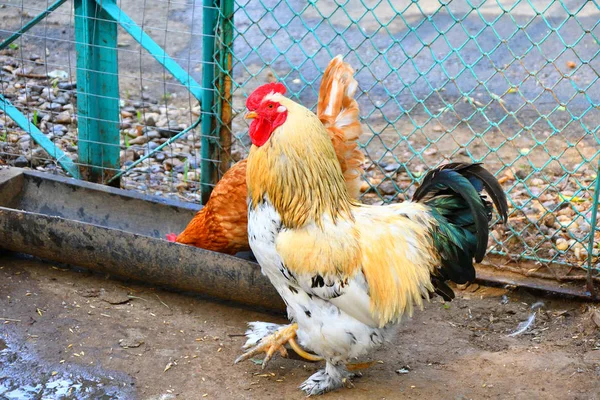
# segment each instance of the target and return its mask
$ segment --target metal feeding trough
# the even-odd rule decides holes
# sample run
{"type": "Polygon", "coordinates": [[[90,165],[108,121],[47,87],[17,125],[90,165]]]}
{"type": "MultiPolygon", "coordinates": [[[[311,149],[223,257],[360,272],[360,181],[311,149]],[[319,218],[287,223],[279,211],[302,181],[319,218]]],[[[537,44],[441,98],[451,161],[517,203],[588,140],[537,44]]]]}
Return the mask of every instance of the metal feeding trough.
{"type": "Polygon", "coordinates": [[[275,310],[284,310],[284,304],[266,277],[261,274],[258,264],[239,257],[235,257],[169,242],[164,239],[167,233],[182,231],[201,206],[164,199],[54,175],[13,168],[0,169],[0,247],[11,251],[29,254],[45,259],[78,266],[152,284],[204,294],[212,297],[275,310]]]}

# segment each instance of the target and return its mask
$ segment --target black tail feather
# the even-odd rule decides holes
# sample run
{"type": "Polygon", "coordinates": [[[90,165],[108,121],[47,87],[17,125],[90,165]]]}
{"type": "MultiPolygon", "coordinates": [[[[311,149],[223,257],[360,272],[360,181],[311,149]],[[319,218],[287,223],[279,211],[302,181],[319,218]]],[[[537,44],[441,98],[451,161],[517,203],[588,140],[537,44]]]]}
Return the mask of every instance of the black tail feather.
{"type": "Polygon", "coordinates": [[[453,290],[444,282],[451,280],[457,283],[466,283],[475,280],[475,270],[472,261],[481,262],[486,252],[489,234],[489,222],[492,216],[492,205],[480,192],[485,189],[503,221],[507,222],[508,205],[506,196],[500,184],[494,176],[479,164],[451,163],[439,167],[426,174],[421,185],[414,194],[413,201],[422,202],[431,207],[432,216],[438,220],[438,225],[432,233],[434,241],[441,257],[441,265],[432,275],[431,279],[436,293],[448,301],[454,297],[453,290]]]}
{"type": "Polygon", "coordinates": [[[507,223],[508,215],[508,204],[506,195],[502,187],[496,178],[479,163],[472,164],[458,163],[445,164],[443,167],[453,169],[467,177],[475,177],[481,181],[484,187],[494,204],[503,222],[507,223]],[[455,169],[456,165],[459,168],[455,169]]]}

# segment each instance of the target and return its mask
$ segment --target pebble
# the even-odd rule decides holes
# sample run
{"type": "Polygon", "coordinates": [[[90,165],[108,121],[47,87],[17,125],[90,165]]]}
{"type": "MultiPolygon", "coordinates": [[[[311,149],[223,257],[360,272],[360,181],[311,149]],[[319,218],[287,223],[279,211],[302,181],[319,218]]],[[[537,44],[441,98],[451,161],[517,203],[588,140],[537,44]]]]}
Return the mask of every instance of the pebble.
{"type": "Polygon", "coordinates": [[[76,82],[72,82],[64,81],[63,82],[59,82],[57,85],[58,89],[62,90],[66,90],[70,91],[71,90],[75,90],[77,86],[76,82]]]}
{"type": "Polygon", "coordinates": [[[130,140],[129,143],[132,145],[141,145],[147,143],[149,140],[150,139],[146,136],[139,136],[135,138],[130,140]]]}
{"type": "Polygon", "coordinates": [[[70,112],[66,111],[64,111],[60,113],[55,117],[54,121],[59,124],[69,124],[72,122],[72,118],[70,112]]]}
{"type": "Polygon", "coordinates": [[[13,166],[15,167],[22,168],[28,166],[29,163],[26,157],[21,155],[22,156],[17,157],[13,162],[13,166]]]}
{"type": "Polygon", "coordinates": [[[51,130],[54,135],[59,137],[62,136],[67,132],[67,128],[63,125],[60,125],[56,124],[52,126],[51,130]]]}
{"type": "Polygon", "coordinates": [[[397,191],[393,182],[388,180],[386,180],[377,187],[378,191],[384,194],[385,195],[392,195],[397,193],[397,191]]]}
{"type": "Polygon", "coordinates": [[[155,130],[152,130],[147,132],[147,135],[150,140],[160,139],[162,137],[160,133],[159,132],[155,130]]]}
{"type": "Polygon", "coordinates": [[[46,109],[50,111],[57,111],[62,109],[63,104],[61,104],[57,102],[52,102],[46,106],[46,109]]]}
{"type": "Polygon", "coordinates": [[[560,251],[566,251],[569,247],[569,243],[563,238],[558,238],[556,241],[556,248],[560,251]]]}

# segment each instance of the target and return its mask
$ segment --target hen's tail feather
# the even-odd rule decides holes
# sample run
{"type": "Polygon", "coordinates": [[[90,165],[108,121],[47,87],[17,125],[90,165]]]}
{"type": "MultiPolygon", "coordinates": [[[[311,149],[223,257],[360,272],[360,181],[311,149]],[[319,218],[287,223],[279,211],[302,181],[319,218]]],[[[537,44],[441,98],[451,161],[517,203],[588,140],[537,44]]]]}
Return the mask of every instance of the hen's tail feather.
{"type": "Polygon", "coordinates": [[[337,55],[329,64],[324,72],[320,88],[317,110],[317,115],[327,129],[335,148],[337,157],[343,170],[348,189],[352,197],[357,198],[360,194],[360,188],[363,171],[361,166],[364,160],[364,155],[359,149],[357,141],[362,132],[359,117],[359,108],[354,96],[358,86],[354,76],[354,70],[349,64],[344,62],[341,55],[337,55]]]}
{"type": "Polygon", "coordinates": [[[485,189],[498,211],[503,221],[506,221],[508,208],[506,196],[496,178],[479,164],[453,163],[444,165],[429,172],[413,196],[413,201],[421,202],[430,206],[432,215],[439,222],[432,234],[432,239],[440,253],[441,265],[432,278],[436,292],[447,300],[452,298],[452,291],[443,281],[450,280],[459,283],[465,283],[475,279],[475,270],[473,266],[473,258],[477,263],[482,260],[486,251],[489,233],[488,223],[491,219],[492,205],[480,192],[485,189]]]}

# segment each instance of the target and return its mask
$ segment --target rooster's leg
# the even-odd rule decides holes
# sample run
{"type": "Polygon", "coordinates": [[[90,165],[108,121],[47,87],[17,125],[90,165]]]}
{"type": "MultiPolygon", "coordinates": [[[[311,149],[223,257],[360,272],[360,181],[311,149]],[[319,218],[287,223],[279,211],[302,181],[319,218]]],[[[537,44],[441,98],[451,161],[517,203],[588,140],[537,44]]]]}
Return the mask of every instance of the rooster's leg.
{"type": "Polygon", "coordinates": [[[262,353],[267,353],[262,364],[263,370],[277,350],[285,358],[288,354],[284,344],[289,343],[296,353],[302,357],[312,361],[319,361],[323,358],[311,354],[304,351],[295,341],[298,325],[295,323],[288,325],[281,325],[261,323],[251,323],[251,329],[246,333],[248,340],[243,348],[249,350],[235,360],[235,363],[247,360],[255,355],[262,353]]]}
{"type": "Polygon", "coordinates": [[[304,391],[309,396],[322,394],[339,388],[344,386],[349,387],[353,387],[351,380],[355,375],[349,372],[347,368],[343,365],[327,362],[325,369],[320,370],[311,376],[304,382],[301,384],[300,389],[304,391]]]}

